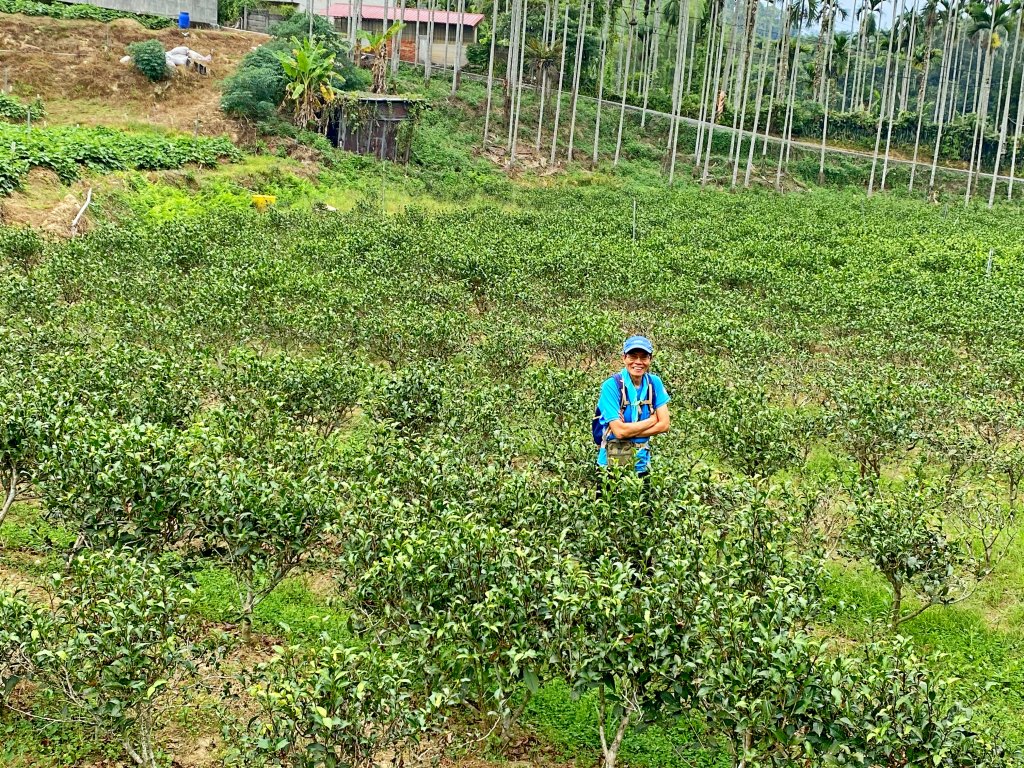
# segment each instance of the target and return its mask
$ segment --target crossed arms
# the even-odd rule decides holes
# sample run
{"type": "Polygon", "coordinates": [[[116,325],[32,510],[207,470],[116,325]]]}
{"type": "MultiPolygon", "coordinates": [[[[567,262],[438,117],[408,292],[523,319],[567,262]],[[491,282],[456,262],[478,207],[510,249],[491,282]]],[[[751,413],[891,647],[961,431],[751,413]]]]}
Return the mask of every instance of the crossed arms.
{"type": "Polygon", "coordinates": [[[670,427],[670,420],[668,404],[667,403],[658,407],[652,416],[636,422],[625,422],[620,419],[616,419],[610,422],[608,426],[616,439],[625,439],[654,436],[668,431],[670,427]]]}

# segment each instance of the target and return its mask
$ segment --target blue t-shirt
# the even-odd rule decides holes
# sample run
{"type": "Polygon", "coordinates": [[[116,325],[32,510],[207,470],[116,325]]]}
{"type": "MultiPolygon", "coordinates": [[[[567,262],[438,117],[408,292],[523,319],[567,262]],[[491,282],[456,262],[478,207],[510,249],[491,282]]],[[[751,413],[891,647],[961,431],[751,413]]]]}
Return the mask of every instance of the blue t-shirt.
{"type": "MultiPolygon", "coordinates": [[[[666,404],[671,400],[660,377],[654,374],[645,374],[638,392],[627,371],[623,369],[620,374],[625,385],[628,404],[621,417],[624,422],[635,422],[648,417],[659,407],[666,404]],[[647,407],[638,407],[640,402],[647,399],[648,386],[653,387],[653,409],[649,412],[647,407]]],[[[613,375],[603,382],[598,403],[598,409],[602,427],[606,429],[611,422],[620,418],[621,394],[619,387],[613,375]]],[[[650,453],[649,448],[641,448],[636,451],[636,470],[639,474],[649,469],[650,453]]],[[[597,459],[598,466],[608,466],[606,449],[601,447],[597,459]]],[[[650,437],[629,438],[634,444],[648,444],[650,437]]]]}

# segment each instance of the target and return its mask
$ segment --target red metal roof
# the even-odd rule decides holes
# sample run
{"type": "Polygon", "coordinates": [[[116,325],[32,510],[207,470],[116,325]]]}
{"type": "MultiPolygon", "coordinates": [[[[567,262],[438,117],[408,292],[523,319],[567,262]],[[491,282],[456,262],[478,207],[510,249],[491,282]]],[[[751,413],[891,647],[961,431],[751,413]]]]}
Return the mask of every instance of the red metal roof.
{"type": "MultiPolygon", "coordinates": [[[[430,21],[431,11],[426,9],[407,8],[403,11],[393,3],[389,3],[387,10],[389,21],[401,20],[407,23],[425,23],[430,21]]],[[[327,16],[335,18],[347,18],[351,16],[351,3],[334,3],[329,5],[327,16]]],[[[362,19],[380,20],[384,18],[384,6],[363,4],[360,15],[362,19]]],[[[460,14],[456,12],[433,11],[433,19],[435,23],[451,25],[458,25],[460,14]]],[[[484,14],[468,13],[462,14],[465,25],[476,27],[484,18],[484,14]]]]}

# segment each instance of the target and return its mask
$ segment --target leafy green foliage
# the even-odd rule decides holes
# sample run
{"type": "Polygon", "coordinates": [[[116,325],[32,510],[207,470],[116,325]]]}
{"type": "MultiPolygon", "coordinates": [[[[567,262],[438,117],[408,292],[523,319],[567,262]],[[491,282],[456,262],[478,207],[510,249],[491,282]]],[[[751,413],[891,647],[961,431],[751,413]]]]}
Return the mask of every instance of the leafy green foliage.
{"type": "Polygon", "coordinates": [[[11,227],[0,230],[0,251],[7,260],[27,275],[38,264],[43,252],[43,241],[35,230],[27,227],[11,227]]]}
{"type": "Polygon", "coordinates": [[[159,40],[150,39],[134,43],[128,46],[128,53],[131,57],[136,68],[151,81],[157,81],[165,79],[169,74],[169,69],[166,64],[165,51],[159,40]]]}
{"type": "MultiPolygon", "coordinates": [[[[1020,331],[1004,315],[1021,302],[1023,279],[1012,258],[997,258],[987,279],[978,240],[1016,254],[1023,241],[1011,210],[944,212],[901,200],[809,193],[797,199],[644,189],[633,242],[631,193],[583,185],[543,191],[511,190],[501,203],[384,214],[377,204],[336,212],[218,210],[202,215],[129,218],[69,242],[47,242],[44,257],[27,271],[5,261],[0,292],[4,449],[23,457],[22,483],[40,496],[39,515],[65,524],[67,537],[172,550],[208,587],[207,619],[230,622],[256,613],[260,632],[294,620],[303,644],[247,682],[266,699],[237,748],[269,763],[324,761],[328,741],[338,761],[358,761],[359,739],[420,732],[424,708],[508,738],[546,689],[573,691],[587,711],[573,727],[581,757],[634,763],[636,739],[692,722],[706,748],[679,751],[754,763],[899,762],[905,748],[917,764],[971,765],[990,759],[963,742],[969,730],[996,744],[986,725],[993,708],[1019,722],[1016,694],[972,687],[994,677],[1017,683],[1016,637],[969,615],[991,645],[979,669],[966,651],[954,663],[907,656],[893,642],[860,648],[861,624],[843,623],[844,642],[828,642],[835,618],[854,611],[823,600],[827,549],[817,539],[853,519],[848,544],[896,541],[901,585],[939,604],[958,594],[963,555],[949,541],[944,508],[974,487],[1008,505],[1019,470],[1020,331]],[[593,452],[586,429],[600,382],[616,368],[622,336],[635,330],[655,338],[655,368],[672,394],[673,431],[656,439],[650,488],[628,473],[611,474],[601,501],[594,499],[593,452]],[[327,613],[350,620],[345,644],[311,642],[327,613]],[[919,494],[907,471],[919,459],[931,492],[919,494]],[[970,669],[972,686],[946,682],[947,672],[970,669]],[[863,465],[865,493],[850,489],[863,465]]],[[[959,611],[936,607],[903,629],[953,628],[959,611]]],[[[334,172],[379,181],[380,165],[352,159],[334,172]]],[[[877,576],[871,594],[887,613],[891,589],[877,576]]],[[[842,560],[827,570],[871,578],[842,560]]],[[[1009,569],[999,599],[1014,594],[1016,573],[1009,569]]],[[[287,188],[288,179],[266,177],[268,188],[287,188]]]]}
{"type": "Polygon", "coordinates": [[[47,2],[39,0],[0,0],[0,13],[19,14],[31,16],[43,16],[62,19],[79,19],[106,22],[124,18],[133,19],[149,29],[156,30],[170,27],[173,22],[169,17],[153,16],[103,8],[94,5],[57,2],[47,2]]]}
{"type": "Polygon", "coordinates": [[[64,184],[78,179],[80,165],[94,171],[140,169],[154,170],[176,168],[189,163],[211,166],[223,159],[233,160],[241,155],[228,138],[195,138],[190,136],[172,137],[159,134],[128,133],[106,128],[68,127],[34,128],[30,131],[24,127],[0,124],[0,161],[6,156],[8,161],[0,166],[0,194],[8,194],[18,187],[21,179],[31,167],[43,167],[54,171],[64,184]]]}
{"type": "Polygon", "coordinates": [[[294,104],[293,120],[298,127],[308,128],[320,122],[326,107],[335,99],[335,84],[338,78],[334,68],[335,54],[306,36],[302,39],[291,38],[289,53],[278,53],[278,60],[286,78],[285,97],[294,104]]]}
{"type": "MultiPolygon", "coordinates": [[[[281,56],[290,57],[294,45],[290,40],[307,38],[308,34],[308,15],[296,14],[270,29],[275,39],[246,54],[236,71],[225,80],[221,108],[229,115],[265,122],[273,116],[284,101],[288,79],[281,64],[281,56]]],[[[313,27],[313,40],[320,49],[333,56],[331,82],[336,90],[359,90],[367,83],[367,75],[353,65],[348,43],[326,19],[316,14],[313,27]]]]}
{"type": "Polygon", "coordinates": [[[371,766],[383,750],[404,750],[423,733],[439,723],[449,699],[439,690],[427,696],[415,681],[418,670],[399,654],[376,648],[334,643],[325,635],[320,648],[312,649],[300,646],[278,647],[275,656],[248,677],[249,692],[260,708],[260,714],[232,734],[236,747],[235,759],[246,765],[282,765],[300,768],[327,765],[371,766]]]}
{"type": "Polygon", "coordinates": [[[256,120],[266,120],[274,115],[284,99],[287,80],[277,54],[288,49],[284,41],[271,41],[246,54],[238,68],[225,80],[221,108],[229,115],[256,120]]]}
{"type": "Polygon", "coordinates": [[[193,485],[189,499],[194,507],[188,524],[211,551],[219,552],[222,562],[239,581],[238,609],[244,639],[248,639],[253,608],[294,569],[318,540],[338,502],[337,486],[317,451],[318,441],[286,429],[274,422],[254,425],[232,413],[213,412],[206,422],[196,425],[187,437],[192,457],[184,474],[193,485]]]}
{"type": "MultiPolygon", "coordinates": [[[[126,751],[142,765],[154,765],[154,729],[158,723],[161,700],[178,679],[194,673],[198,654],[188,624],[189,588],[175,582],[162,565],[122,551],[83,552],[73,559],[67,577],[55,576],[50,587],[55,606],[52,612],[0,592],[0,643],[9,653],[3,670],[7,680],[28,679],[59,704],[67,721],[84,721],[115,734],[123,741],[126,751]]],[[[11,695],[12,685],[4,687],[4,699],[11,695]]]]}
{"type": "Polygon", "coordinates": [[[918,615],[931,606],[956,600],[962,590],[964,555],[962,545],[945,534],[930,494],[917,484],[897,492],[864,493],[857,501],[854,524],[847,533],[848,544],[852,553],[865,559],[877,568],[887,581],[892,592],[890,626],[894,631],[903,622],[918,615]],[[911,611],[904,611],[903,598],[908,593],[917,594],[923,605],[911,611]]]}
{"type": "Polygon", "coordinates": [[[26,105],[21,103],[18,99],[11,95],[0,91],[0,119],[6,120],[10,122],[25,122],[29,117],[34,121],[38,120],[45,116],[45,110],[42,101],[38,98],[26,105]]]}

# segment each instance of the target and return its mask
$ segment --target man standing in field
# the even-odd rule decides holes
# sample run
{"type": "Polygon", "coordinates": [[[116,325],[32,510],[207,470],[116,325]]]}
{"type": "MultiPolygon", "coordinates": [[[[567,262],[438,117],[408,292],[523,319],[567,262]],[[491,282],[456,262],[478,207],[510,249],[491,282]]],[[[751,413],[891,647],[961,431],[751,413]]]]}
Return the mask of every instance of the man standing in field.
{"type": "Polygon", "coordinates": [[[623,369],[603,382],[592,426],[594,440],[598,445],[597,467],[634,465],[637,475],[647,481],[650,469],[650,437],[668,431],[670,424],[668,405],[670,398],[660,377],[649,372],[653,354],[653,344],[644,336],[632,336],[623,343],[623,369]]]}

